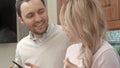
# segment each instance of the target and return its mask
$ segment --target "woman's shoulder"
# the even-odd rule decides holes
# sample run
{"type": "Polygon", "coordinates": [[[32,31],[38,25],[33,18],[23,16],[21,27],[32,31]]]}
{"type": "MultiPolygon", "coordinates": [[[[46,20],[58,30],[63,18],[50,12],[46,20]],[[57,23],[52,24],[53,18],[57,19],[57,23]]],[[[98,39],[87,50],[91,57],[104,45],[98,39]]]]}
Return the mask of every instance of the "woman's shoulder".
{"type": "Polygon", "coordinates": [[[99,49],[95,54],[94,56],[98,56],[106,52],[107,51],[111,50],[114,51],[114,49],[111,44],[110,44],[106,41],[104,41],[102,45],[99,49]]]}
{"type": "Polygon", "coordinates": [[[94,57],[95,59],[106,58],[106,59],[110,57],[114,57],[119,58],[119,56],[117,52],[113,47],[113,46],[106,41],[104,41],[103,45],[102,45],[100,49],[99,47],[99,50],[95,53],[94,57]]]}
{"type": "Polygon", "coordinates": [[[113,68],[114,66],[118,66],[114,68],[118,68],[120,65],[120,60],[119,56],[115,50],[112,45],[111,45],[106,41],[105,41],[100,49],[95,53],[94,57],[94,61],[93,66],[99,65],[105,67],[103,68],[113,68]],[[107,65],[105,64],[109,64],[109,66],[107,65]],[[110,66],[111,66],[112,67],[110,67],[110,66]]]}
{"type": "Polygon", "coordinates": [[[79,62],[78,58],[77,58],[80,53],[81,43],[77,44],[73,44],[67,48],[67,50],[66,57],[69,58],[70,62],[75,63],[73,64],[78,64],[79,62]]]}
{"type": "Polygon", "coordinates": [[[72,44],[66,49],[71,51],[72,50],[79,50],[81,48],[82,44],[83,43],[77,43],[76,44],[72,44]]]}
{"type": "Polygon", "coordinates": [[[74,55],[74,56],[79,54],[80,50],[82,44],[80,43],[78,44],[74,44],[70,45],[67,49],[67,54],[66,52],[67,56],[71,56],[74,55]]]}

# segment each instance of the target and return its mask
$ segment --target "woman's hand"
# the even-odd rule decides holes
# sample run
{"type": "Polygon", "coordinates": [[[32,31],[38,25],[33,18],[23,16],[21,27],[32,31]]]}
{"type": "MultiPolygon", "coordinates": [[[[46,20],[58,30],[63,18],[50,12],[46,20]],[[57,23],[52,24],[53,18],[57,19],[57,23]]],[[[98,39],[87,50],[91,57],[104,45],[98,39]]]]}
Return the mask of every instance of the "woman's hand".
{"type": "Polygon", "coordinates": [[[70,62],[68,58],[67,57],[64,61],[65,68],[78,68],[77,65],[74,64],[70,62]]]}
{"type": "Polygon", "coordinates": [[[37,66],[31,63],[27,62],[26,61],[25,65],[31,68],[39,68],[37,66]]]}

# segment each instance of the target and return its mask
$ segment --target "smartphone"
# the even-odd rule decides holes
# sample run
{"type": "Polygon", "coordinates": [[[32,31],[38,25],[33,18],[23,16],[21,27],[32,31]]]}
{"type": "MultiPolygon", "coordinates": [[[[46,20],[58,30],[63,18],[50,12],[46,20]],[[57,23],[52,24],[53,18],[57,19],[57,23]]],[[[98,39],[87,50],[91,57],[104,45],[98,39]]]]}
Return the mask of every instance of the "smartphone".
{"type": "Polygon", "coordinates": [[[19,67],[17,68],[24,68],[16,62],[15,61],[11,61],[19,67]]]}

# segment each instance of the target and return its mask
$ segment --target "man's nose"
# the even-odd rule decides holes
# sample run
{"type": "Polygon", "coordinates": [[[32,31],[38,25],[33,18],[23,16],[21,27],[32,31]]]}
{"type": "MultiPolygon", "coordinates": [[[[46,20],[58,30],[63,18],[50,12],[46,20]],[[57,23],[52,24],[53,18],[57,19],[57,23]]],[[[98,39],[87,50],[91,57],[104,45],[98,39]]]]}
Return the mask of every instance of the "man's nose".
{"type": "Polygon", "coordinates": [[[42,18],[39,14],[36,14],[35,21],[39,22],[43,19],[42,18]]]}

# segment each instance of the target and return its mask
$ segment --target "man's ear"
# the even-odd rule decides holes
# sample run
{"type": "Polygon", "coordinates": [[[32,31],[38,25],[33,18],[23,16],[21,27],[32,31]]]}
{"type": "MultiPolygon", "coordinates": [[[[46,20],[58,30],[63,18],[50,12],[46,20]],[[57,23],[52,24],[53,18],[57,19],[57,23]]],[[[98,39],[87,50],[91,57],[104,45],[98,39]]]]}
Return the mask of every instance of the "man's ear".
{"type": "Polygon", "coordinates": [[[20,17],[18,17],[18,23],[19,21],[22,25],[24,23],[22,18],[20,17]]]}

